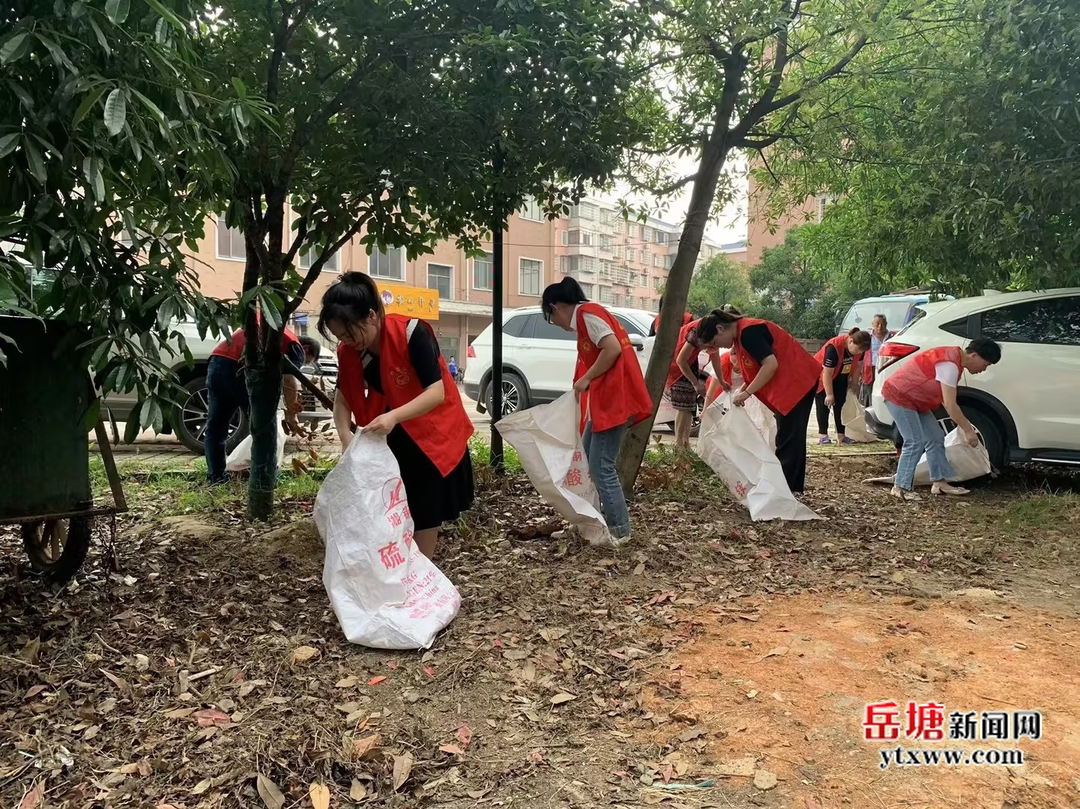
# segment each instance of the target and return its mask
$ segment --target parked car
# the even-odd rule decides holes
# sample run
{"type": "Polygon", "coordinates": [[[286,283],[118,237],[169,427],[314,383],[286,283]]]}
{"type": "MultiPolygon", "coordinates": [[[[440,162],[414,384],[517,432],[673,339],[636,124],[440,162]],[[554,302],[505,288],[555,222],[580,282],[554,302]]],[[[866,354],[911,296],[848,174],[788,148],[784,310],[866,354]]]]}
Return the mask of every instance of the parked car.
{"type": "Polygon", "coordinates": [[[1002,359],[979,376],[962,375],[958,389],[958,403],[977,430],[981,433],[992,463],[999,469],[1009,463],[1038,462],[1080,464],[1080,422],[1077,418],[1077,403],[1080,399],[1080,289],[1060,289],[1043,292],[987,293],[981,296],[919,305],[915,319],[882,346],[878,360],[878,370],[866,423],[878,436],[901,443],[881,393],[884,382],[906,362],[920,352],[941,345],[965,346],[969,340],[983,335],[1001,343],[1002,359]]]}
{"type": "MultiPolygon", "coordinates": [[[[554,400],[571,389],[576,361],[576,335],[546,322],[539,307],[528,307],[503,312],[503,352],[502,411],[504,415],[554,400]]],[[[492,326],[488,325],[469,347],[464,377],[465,394],[475,400],[479,413],[491,410],[492,344],[492,326]]],[[[631,340],[640,351],[656,313],[638,309],[608,308],[627,331],[631,340]]]]}
{"type": "Polygon", "coordinates": [[[926,294],[905,294],[901,293],[864,298],[852,304],[845,316],[838,334],[845,334],[855,327],[869,331],[875,315],[882,314],[886,317],[890,330],[896,331],[910,323],[916,314],[916,308],[930,302],[931,298],[926,294]]]}
{"type": "MultiPolygon", "coordinates": [[[[208,392],[206,386],[206,373],[209,356],[221,341],[207,333],[206,339],[200,338],[197,327],[193,323],[182,322],[175,325],[175,330],[182,334],[192,355],[194,363],[190,368],[175,339],[169,343],[173,356],[170,367],[185,392],[169,415],[165,432],[175,434],[179,441],[191,451],[201,455],[208,408],[208,392]]],[[[317,369],[306,366],[303,370],[331,396],[336,386],[336,356],[324,349],[317,369]]],[[[104,404],[115,421],[126,422],[138,404],[134,391],[126,394],[114,393],[106,396],[104,404]]],[[[302,391],[303,411],[298,418],[302,423],[311,424],[333,417],[312,395],[302,391]]],[[[249,429],[246,415],[238,410],[230,423],[227,450],[231,451],[248,433],[249,429]]]]}

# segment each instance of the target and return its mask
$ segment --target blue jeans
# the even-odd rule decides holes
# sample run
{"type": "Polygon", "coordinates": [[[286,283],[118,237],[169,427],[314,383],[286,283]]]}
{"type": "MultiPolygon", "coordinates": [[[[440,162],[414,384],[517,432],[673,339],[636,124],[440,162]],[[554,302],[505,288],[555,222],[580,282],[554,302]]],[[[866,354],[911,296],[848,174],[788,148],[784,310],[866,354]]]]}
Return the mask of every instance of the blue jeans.
{"type": "Polygon", "coordinates": [[[952,477],[954,473],[947,459],[944,444],[945,435],[940,424],[931,412],[918,412],[887,401],[886,406],[902,436],[904,441],[895,476],[895,485],[906,490],[913,490],[916,467],[925,450],[931,481],[945,481],[952,477]]]}
{"type": "Polygon", "coordinates": [[[630,536],[630,520],[624,493],[618,477],[615,463],[623,438],[629,426],[625,425],[593,433],[591,420],[586,426],[583,436],[583,448],[588,461],[590,474],[597,488],[602,510],[610,532],[616,540],[630,536]]]}
{"type": "Polygon", "coordinates": [[[238,373],[239,363],[226,357],[212,356],[209,361],[207,371],[207,416],[203,438],[208,480],[212,485],[227,482],[226,463],[226,445],[230,420],[238,409],[248,410],[248,397],[244,377],[238,373]]]}

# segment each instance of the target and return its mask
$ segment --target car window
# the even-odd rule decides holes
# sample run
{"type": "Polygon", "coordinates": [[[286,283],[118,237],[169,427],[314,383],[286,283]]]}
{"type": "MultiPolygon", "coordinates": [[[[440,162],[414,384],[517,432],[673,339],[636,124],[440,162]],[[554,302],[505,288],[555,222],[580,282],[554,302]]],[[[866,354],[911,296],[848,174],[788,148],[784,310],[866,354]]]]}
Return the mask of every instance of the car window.
{"type": "Polygon", "coordinates": [[[643,331],[639,324],[629,318],[616,314],[615,317],[626,330],[629,335],[647,336],[647,330],[643,331]]]}
{"type": "Polygon", "coordinates": [[[503,333],[512,337],[520,337],[529,318],[527,315],[519,315],[511,318],[504,323],[503,333]]]}
{"type": "Polygon", "coordinates": [[[549,323],[539,314],[528,315],[529,325],[522,332],[522,337],[537,339],[564,340],[575,340],[574,332],[565,330],[553,324],[549,323]]]}
{"type": "Polygon", "coordinates": [[[986,311],[981,314],[981,335],[1000,342],[1057,344],[1062,345],[1080,345],[1080,295],[1058,298],[1028,301],[986,311]]]}
{"type": "Polygon", "coordinates": [[[926,316],[926,310],[920,307],[914,307],[912,318],[908,323],[898,330],[892,339],[898,338],[910,329],[913,325],[926,316]]]}
{"type": "Polygon", "coordinates": [[[957,336],[966,338],[969,337],[968,328],[968,324],[969,318],[966,316],[952,321],[941,326],[941,329],[957,336]]]}
{"type": "Polygon", "coordinates": [[[842,323],[841,332],[846,332],[856,327],[868,331],[871,327],[874,316],[878,314],[885,315],[889,328],[894,330],[905,327],[908,323],[914,307],[910,301],[897,300],[899,301],[857,301],[851,306],[842,323]]]}

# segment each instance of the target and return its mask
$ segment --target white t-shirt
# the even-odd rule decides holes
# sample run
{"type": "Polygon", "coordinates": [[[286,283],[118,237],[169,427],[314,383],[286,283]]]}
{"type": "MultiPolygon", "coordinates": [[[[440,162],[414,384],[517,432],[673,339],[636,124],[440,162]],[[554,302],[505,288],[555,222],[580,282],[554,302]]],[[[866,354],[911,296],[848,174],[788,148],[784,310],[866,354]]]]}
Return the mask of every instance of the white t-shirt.
{"type": "Polygon", "coordinates": [[[949,387],[957,387],[959,376],[959,369],[956,364],[946,361],[936,363],[935,368],[935,377],[937,381],[944,384],[949,387]]]}
{"type": "MultiPolygon", "coordinates": [[[[584,320],[588,335],[591,341],[598,346],[603,338],[608,335],[614,335],[613,329],[602,319],[596,315],[585,313],[584,320]]],[[[571,321],[576,325],[578,308],[580,304],[573,310],[571,321]]]]}

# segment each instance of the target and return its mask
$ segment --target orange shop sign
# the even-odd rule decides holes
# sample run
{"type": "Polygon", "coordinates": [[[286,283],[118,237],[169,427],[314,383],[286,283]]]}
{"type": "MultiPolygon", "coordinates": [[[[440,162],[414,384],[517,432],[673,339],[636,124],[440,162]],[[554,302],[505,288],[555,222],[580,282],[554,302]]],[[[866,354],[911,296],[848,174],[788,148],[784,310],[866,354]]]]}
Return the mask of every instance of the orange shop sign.
{"type": "Polygon", "coordinates": [[[386,312],[420,318],[431,321],[437,321],[439,317],[439,301],[438,290],[393,283],[385,283],[381,281],[376,281],[383,303],[386,312]]]}

